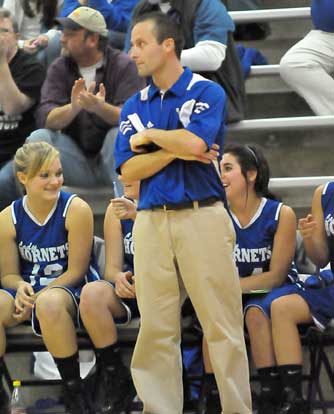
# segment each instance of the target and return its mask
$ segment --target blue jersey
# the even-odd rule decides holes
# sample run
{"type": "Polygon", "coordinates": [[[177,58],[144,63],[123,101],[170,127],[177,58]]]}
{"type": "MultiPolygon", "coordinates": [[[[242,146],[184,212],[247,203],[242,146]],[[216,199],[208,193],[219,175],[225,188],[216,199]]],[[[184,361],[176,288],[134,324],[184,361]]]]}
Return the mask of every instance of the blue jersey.
{"type": "Polygon", "coordinates": [[[123,238],[124,256],[124,261],[123,270],[126,271],[130,271],[134,274],[134,266],[133,262],[134,258],[134,245],[132,235],[133,226],[134,222],[132,219],[127,219],[123,220],[120,220],[122,231],[123,238]]]}
{"type": "MultiPolygon", "coordinates": [[[[230,212],[231,217],[233,222],[236,234],[236,245],[234,251],[234,256],[240,277],[246,277],[251,275],[269,271],[273,247],[274,239],[277,230],[282,203],[270,199],[262,198],[260,205],[256,213],[248,225],[244,227],[241,226],[236,216],[230,212]]],[[[292,282],[298,279],[298,273],[293,263],[287,276],[292,282]]]]}
{"type": "Polygon", "coordinates": [[[321,200],[322,207],[324,218],[325,228],[327,239],[329,255],[329,259],[332,272],[334,272],[334,182],[328,182],[324,187],[321,200]]]}
{"type": "MultiPolygon", "coordinates": [[[[20,264],[20,269],[22,278],[33,286],[35,292],[40,290],[66,271],[68,267],[68,233],[65,227],[66,215],[70,204],[75,195],[61,191],[57,202],[53,210],[51,211],[44,224],[39,223],[26,206],[26,196],[12,203],[12,216],[16,232],[16,242],[18,247],[20,264]]],[[[98,269],[94,255],[92,252],[91,262],[85,279],[82,283],[99,279],[98,269]]]]}
{"type": "MultiPolygon", "coordinates": [[[[146,128],[154,128],[166,130],[184,129],[203,139],[209,149],[215,143],[223,148],[225,125],[225,108],[226,98],[224,90],[215,82],[209,81],[185,68],[184,72],[170,89],[161,94],[159,90],[153,83],[129,99],[125,104],[122,110],[119,132],[116,141],[114,154],[116,162],[116,168],[119,173],[121,165],[138,154],[131,151],[129,140],[132,135],[146,128]]],[[[213,163],[207,164],[199,162],[176,159],[154,175],[141,181],[138,210],[147,209],[169,203],[175,204],[214,197],[224,200],[224,190],[219,173],[213,163]]]]}

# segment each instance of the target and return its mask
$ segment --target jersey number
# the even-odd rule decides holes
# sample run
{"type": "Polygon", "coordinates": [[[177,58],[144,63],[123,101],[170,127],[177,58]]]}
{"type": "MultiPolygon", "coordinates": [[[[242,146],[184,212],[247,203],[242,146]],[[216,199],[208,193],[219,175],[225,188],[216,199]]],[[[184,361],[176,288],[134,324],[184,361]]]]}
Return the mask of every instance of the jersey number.
{"type": "MultiPolygon", "coordinates": [[[[44,272],[45,277],[38,277],[39,282],[40,286],[46,286],[53,281],[53,279],[57,277],[63,273],[63,266],[62,266],[58,263],[53,263],[55,264],[50,264],[46,266],[45,265],[44,272]]],[[[30,276],[31,285],[34,286],[36,285],[36,278],[39,272],[40,266],[39,264],[35,264],[33,268],[32,272],[30,276]]]]}

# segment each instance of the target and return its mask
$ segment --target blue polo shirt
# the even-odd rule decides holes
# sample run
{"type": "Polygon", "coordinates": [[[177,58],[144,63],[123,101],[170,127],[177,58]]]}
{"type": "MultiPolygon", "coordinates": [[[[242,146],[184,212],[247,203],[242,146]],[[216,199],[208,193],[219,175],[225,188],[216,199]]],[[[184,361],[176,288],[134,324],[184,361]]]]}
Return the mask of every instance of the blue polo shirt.
{"type": "Polygon", "coordinates": [[[311,7],[311,14],[314,27],[318,30],[329,32],[334,32],[334,0],[312,0],[311,7]]]}
{"type": "MultiPolygon", "coordinates": [[[[185,129],[202,138],[210,149],[214,143],[219,145],[222,153],[224,139],[226,98],[225,93],[221,86],[198,75],[185,68],[183,73],[173,86],[162,95],[157,87],[153,83],[129,99],[125,104],[122,110],[119,130],[114,149],[116,170],[120,173],[120,166],[134,156],[141,156],[136,153],[132,152],[129,141],[131,136],[140,130],[140,127],[168,130],[185,129]]],[[[220,176],[213,163],[207,164],[195,161],[186,161],[177,159],[154,175],[141,181],[140,192],[139,210],[170,203],[176,204],[213,197],[224,199],[224,189],[220,179],[220,176]]]]}

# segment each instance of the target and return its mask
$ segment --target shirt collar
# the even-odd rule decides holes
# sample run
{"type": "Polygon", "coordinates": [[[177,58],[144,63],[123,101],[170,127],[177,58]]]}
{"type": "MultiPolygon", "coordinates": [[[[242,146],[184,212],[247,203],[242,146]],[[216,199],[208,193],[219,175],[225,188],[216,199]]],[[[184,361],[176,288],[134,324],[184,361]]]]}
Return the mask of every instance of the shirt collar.
{"type": "MultiPolygon", "coordinates": [[[[175,95],[176,96],[182,96],[184,95],[193,75],[190,69],[186,67],[185,67],[183,72],[176,82],[166,91],[166,93],[175,95]]],[[[154,84],[152,80],[150,82],[150,87],[148,93],[148,99],[151,100],[157,95],[160,95],[160,89],[154,84]]]]}

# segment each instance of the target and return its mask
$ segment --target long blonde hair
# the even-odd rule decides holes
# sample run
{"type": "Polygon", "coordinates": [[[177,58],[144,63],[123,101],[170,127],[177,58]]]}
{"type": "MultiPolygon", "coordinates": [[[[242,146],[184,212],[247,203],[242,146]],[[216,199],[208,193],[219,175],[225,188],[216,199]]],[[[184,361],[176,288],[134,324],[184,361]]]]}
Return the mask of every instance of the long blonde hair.
{"type": "Polygon", "coordinates": [[[24,144],[22,147],[18,148],[14,157],[14,173],[16,177],[18,172],[24,173],[27,177],[29,179],[37,175],[40,170],[43,169],[47,170],[54,160],[59,157],[59,151],[47,142],[41,142],[33,142],[24,144]]]}

